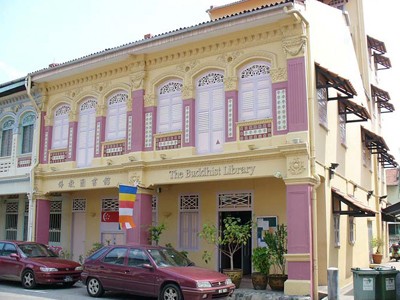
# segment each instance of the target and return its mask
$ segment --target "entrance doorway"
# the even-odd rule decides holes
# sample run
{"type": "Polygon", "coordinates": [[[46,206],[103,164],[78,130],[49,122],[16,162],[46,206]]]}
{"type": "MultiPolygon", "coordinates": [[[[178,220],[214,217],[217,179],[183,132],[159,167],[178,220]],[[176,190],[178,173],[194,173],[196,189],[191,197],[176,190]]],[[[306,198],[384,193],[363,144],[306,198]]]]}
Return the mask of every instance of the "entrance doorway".
{"type": "MultiPolygon", "coordinates": [[[[234,255],[234,268],[238,268],[243,270],[243,275],[251,274],[251,251],[252,247],[251,242],[251,236],[246,244],[238,251],[234,255]]],[[[251,211],[223,211],[219,213],[219,218],[218,222],[220,230],[224,229],[222,227],[224,224],[223,220],[228,217],[240,218],[242,225],[250,221],[252,216],[251,211]]],[[[228,257],[220,252],[219,255],[219,265],[220,271],[230,268],[230,261],[228,257]]]]}

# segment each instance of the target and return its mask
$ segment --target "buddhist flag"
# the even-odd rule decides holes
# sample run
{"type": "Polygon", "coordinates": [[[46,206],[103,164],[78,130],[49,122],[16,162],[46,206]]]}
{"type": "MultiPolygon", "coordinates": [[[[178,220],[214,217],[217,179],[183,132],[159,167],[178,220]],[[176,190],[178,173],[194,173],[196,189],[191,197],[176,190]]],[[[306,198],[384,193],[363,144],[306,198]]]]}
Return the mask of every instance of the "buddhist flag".
{"type": "Polygon", "coordinates": [[[133,186],[119,185],[119,221],[121,228],[126,229],[130,229],[135,227],[133,218],[134,204],[136,199],[137,187],[133,186]]]}

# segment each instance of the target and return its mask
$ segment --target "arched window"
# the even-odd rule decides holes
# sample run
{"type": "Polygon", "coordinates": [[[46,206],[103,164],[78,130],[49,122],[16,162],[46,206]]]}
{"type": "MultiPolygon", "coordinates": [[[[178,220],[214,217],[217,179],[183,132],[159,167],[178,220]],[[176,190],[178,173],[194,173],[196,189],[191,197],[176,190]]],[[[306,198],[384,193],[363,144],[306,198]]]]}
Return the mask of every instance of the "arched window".
{"type": "Polygon", "coordinates": [[[21,154],[31,153],[32,152],[32,148],[34,135],[34,126],[36,118],[35,114],[33,112],[29,112],[24,115],[21,121],[22,133],[21,150],[21,154]]]}
{"type": "Polygon", "coordinates": [[[225,139],[225,112],[224,105],[225,101],[224,92],[224,75],[217,72],[210,72],[199,78],[197,82],[195,107],[196,105],[196,149],[199,154],[222,152],[225,139]]]}
{"type": "Polygon", "coordinates": [[[84,101],[79,107],[78,133],[77,136],[77,166],[82,167],[89,166],[91,163],[94,156],[95,131],[96,117],[96,112],[97,100],[93,98],[89,98],[84,101]]]}
{"type": "Polygon", "coordinates": [[[54,120],[52,136],[52,149],[67,148],[68,143],[69,123],[69,113],[71,109],[69,105],[65,104],[61,104],[55,109],[54,114],[54,120]]]}
{"type": "Polygon", "coordinates": [[[106,140],[109,141],[124,139],[126,136],[126,123],[127,115],[126,117],[127,109],[126,105],[128,98],[128,94],[122,91],[114,94],[109,98],[107,102],[108,106],[106,126],[106,140]]]}
{"type": "Polygon", "coordinates": [[[255,120],[268,118],[272,118],[272,97],[270,73],[270,65],[264,62],[256,62],[245,66],[239,73],[239,121],[255,120]]]}
{"type": "Polygon", "coordinates": [[[182,130],[182,83],[175,81],[169,81],[161,86],[158,91],[158,98],[157,131],[159,133],[170,132],[182,130]]]}
{"type": "Polygon", "coordinates": [[[11,156],[12,146],[13,130],[15,122],[13,119],[7,117],[1,125],[1,151],[0,156],[3,157],[7,156],[11,156]]]}

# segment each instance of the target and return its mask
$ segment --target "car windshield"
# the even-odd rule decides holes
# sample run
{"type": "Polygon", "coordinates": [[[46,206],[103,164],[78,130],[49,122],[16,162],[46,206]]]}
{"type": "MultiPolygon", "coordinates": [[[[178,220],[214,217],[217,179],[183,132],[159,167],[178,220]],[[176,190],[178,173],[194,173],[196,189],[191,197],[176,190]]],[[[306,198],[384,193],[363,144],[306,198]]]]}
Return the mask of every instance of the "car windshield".
{"type": "Polygon", "coordinates": [[[156,264],[156,265],[160,267],[177,266],[185,267],[188,266],[192,266],[195,264],[192,262],[187,258],[175,250],[171,248],[163,248],[161,249],[148,249],[148,252],[156,264]]]}
{"type": "Polygon", "coordinates": [[[19,245],[20,250],[28,257],[57,257],[57,255],[51,250],[45,247],[44,245],[40,244],[21,244],[23,245],[19,245]]]}

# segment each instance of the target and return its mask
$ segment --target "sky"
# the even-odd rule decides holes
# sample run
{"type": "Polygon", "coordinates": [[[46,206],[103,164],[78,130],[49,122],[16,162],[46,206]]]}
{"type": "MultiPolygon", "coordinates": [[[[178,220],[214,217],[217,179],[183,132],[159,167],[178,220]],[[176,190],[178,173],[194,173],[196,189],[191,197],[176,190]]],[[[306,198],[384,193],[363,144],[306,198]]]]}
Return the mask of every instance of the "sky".
{"type": "MultiPolygon", "coordinates": [[[[77,0],[0,0],[0,84],[25,76],[29,73],[46,68],[52,63],[62,63],[107,49],[143,39],[144,35],[149,33],[155,35],[209,21],[209,17],[206,11],[211,6],[219,6],[236,0],[77,0]]],[[[400,91],[399,87],[400,71],[400,42],[397,34],[395,22],[398,18],[398,0],[363,0],[367,15],[366,20],[367,34],[385,43],[387,50],[386,56],[391,59],[392,69],[377,72],[380,79],[378,87],[388,92],[397,111],[382,115],[382,134],[397,162],[400,163],[400,91]]]]}

